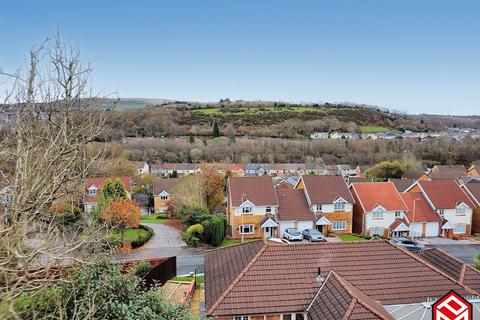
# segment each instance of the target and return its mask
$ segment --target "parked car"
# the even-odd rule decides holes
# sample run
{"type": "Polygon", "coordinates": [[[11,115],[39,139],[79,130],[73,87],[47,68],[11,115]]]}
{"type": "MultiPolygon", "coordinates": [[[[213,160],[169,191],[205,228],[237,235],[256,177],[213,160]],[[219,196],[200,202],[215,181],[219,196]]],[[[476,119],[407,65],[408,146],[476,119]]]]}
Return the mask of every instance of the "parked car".
{"type": "Polygon", "coordinates": [[[423,250],[425,247],[425,245],[415,240],[408,239],[404,237],[396,237],[398,238],[393,238],[390,242],[395,245],[402,247],[410,251],[414,251],[423,250]]]}
{"type": "Polygon", "coordinates": [[[326,241],[323,234],[319,231],[316,229],[305,229],[302,233],[304,239],[306,239],[310,241],[311,242],[317,241],[321,242],[326,241]]]}
{"type": "Polygon", "coordinates": [[[298,229],[294,228],[287,228],[283,234],[283,237],[288,240],[290,241],[297,240],[302,241],[303,239],[303,237],[301,233],[298,229]]]}

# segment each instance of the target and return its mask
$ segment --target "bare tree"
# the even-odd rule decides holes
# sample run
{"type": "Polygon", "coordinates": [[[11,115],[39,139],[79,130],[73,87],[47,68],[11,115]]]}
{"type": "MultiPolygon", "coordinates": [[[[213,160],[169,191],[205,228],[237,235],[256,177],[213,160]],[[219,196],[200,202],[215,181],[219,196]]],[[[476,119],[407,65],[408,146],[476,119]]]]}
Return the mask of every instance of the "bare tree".
{"type": "Polygon", "coordinates": [[[14,316],[14,302],[22,294],[47,287],[54,274],[55,267],[84,262],[98,248],[102,241],[103,227],[92,223],[84,223],[70,227],[65,226],[50,208],[60,200],[73,204],[78,203],[84,188],[79,187],[89,174],[94,163],[102,158],[103,153],[101,147],[94,152],[87,149],[92,142],[104,133],[104,126],[107,116],[102,107],[105,100],[91,95],[89,87],[91,69],[81,62],[78,49],[63,46],[58,35],[55,40],[46,42],[30,51],[28,72],[7,73],[0,70],[1,75],[12,79],[12,86],[6,94],[5,104],[10,107],[1,110],[0,118],[8,119],[6,135],[0,138],[0,162],[11,164],[3,184],[11,191],[11,198],[0,205],[0,298],[10,314],[14,316]]]}

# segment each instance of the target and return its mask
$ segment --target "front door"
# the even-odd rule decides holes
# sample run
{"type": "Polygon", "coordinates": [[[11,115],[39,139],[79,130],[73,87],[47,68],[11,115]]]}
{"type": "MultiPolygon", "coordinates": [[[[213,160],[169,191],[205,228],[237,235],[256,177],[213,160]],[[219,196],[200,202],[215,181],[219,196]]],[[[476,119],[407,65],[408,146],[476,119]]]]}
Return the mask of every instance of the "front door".
{"type": "Polygon", "coordinates": [[[272,236],[272,228],[270,227],[265,227],[264,230],[264,237],[267,238],[271,238],[272,236]]]}

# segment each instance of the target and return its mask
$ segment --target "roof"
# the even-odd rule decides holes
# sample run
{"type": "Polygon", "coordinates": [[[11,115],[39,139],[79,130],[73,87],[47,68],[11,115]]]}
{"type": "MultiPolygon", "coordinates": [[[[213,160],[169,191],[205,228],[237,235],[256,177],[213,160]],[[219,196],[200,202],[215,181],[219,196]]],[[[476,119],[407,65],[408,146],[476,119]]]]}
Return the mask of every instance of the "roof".
{"type": "Polygon", "coordinates": [[[85,187],[84,202],[96,202],[99,194],[105,183],[107,179],[110,179],[114,183],[117,179],[121,179],[120,180],[124,186],[126,191],[129,193],[132,191],[132,182],[130,177],[123,176],[121,177],[103,177],[91,178],[87,178],[85,182],[85,187]],[[87,191],[90,186],[94,185],[97,189],[97,191],[95,195],[89,195],[87,191]]]}
{"type": "Polygon", "coordinates": [[[134,166],[138,169],[142,169],[145,165],[145,164],[149,165],[144,161],[131,161],[134,166]]]}
{"type": "Polygon", "coordinates": [[[303,190],[299,189],[277,189],[276,192],[279,204],[277,216],[280,221],[314,221],[314,215],[310,210],[304,194],[303,190]]]}
{"type": "Polygon", "coordinates": [[[464,187],[466,190],[470,195],[477,203],[479,206],[480,204],[480,183],[478,182],[468,182],[464,187]]]}
{"type": "Polygon", "coordinates": [[[415,253],[446,274],[468,287],[480,293],[480,272],[469,265],[458,259],[437,248],[428,248],[415,253]]]}
{"type": "Polygon", "coordinates": [[[352,186],[353,192],[355,192],[365,212],[370,212],[379,205],[390,211],[407,211],[408,209],[401,196],[392,182],[367,182],[365,183],[361,182],[359,183],[353,183],[352,186]]]}
{"type": "Polygon", "coordinates": [[[393,223],[389,226],[389,229],[395,231],[404,231],[402,230],[397,230],[397,228],[403,224],[404,226],[408,228],[409,224],[405,219],[395,219],[393,223]]]}
{"type": "Polygon", "coordinates": [[[409,187],[415,183],[415,180],[411,179],[390,179],[389,181],[393,183],[399,192],[403,192],[407,190],[409,187]]]}
{"type": "Polygon", "coordinates": [[[326,204],[333,203],[336,199],[340,197],[344,199],[348,203],[352,204],[355,202],[346,184],[344,179],[340,176],[328,175],[303,175],[301,179],[303,180],[305,189],[312,204],[326,204]]]}
{"type": "Polygon", "coordinates": [[[179,180],[174,178],[166,179],[157,178],[154,180],[153,187],[153,195],[157,195],[164,191],[168,192],[172,191],[171,190],[176,184],[179,180]]]}
{"type": "Polygon", "coordinates": [[[239,206],[247,199],[256,205],[277,205],[278,202],[275,191],[273,187],[273,182],[271,176],[254,176],[250,177],[228,177],[228,195],[233,206],[239,206]]]}
{"type": "Polygon", "coordinates": [[[406,179],[410,179],[417,180],[423,175],[425,174],[425,172],[420,170],[407,170],[402,176],[402,178],[406,179]]]}
{"type": "MultiPolygon", "coordinates": [[[[332,270],[348,283],[381,305],[402,304],[424,302],[435,297],[441,297],[452,289],[462,295],[475,294],[475,291],[461,284],[426,261],[407,251],[382,240],[377,241],[342,242],[313,244],[305,243],[292,245],[280,244],[268,241],[259,248],[257,242],[207,252],[205,263],[205,282],[207,315],[223,317],[245,314],[271,314],[305,312],[316,296],[322,284],[315,279],[320,266],[322,277],[327,277],[332,270]]],[[[472,274],[472,279],[480,280],[480,275],[472,274]]],[[[325,306],[329,308],[335,308],[330,305],[325,306]]]]}
{"type": "Polygon", "coordinates": [[[176,163],[175,165],[175,169],[176,171],[183,170],[181,171],[193,170],[197,170],[198,168],[199,167],[195,164],[191,163],[176,163]]]}
{"type": "Polygon", "coordinates": [[[465,193],[455,181],[451,180],[438,180],[434,181],[419,181],[418,183],[420,187],[424,192],[432,204],[434,205],[435,209],[452,209],[457,207],[462,202],[466,204],[471,208],[475,207],[474,205],[465,193]]]}
{"type": "Polygon", "coordinates": [[[357,182],[373,182],[373,179],[364,177],[349,177],[348,180],[349,184],[357,182]]]}
{"type": "Polygon", "coordinates": [[[462,165],[436,165],[432,170],[429,175],[432,180],[454,180],[466,175],[466,168],[462,165]]]}
{"type": "Polygon", "coordinates": [[[406,215],[409,222],[441,222],[442,220],[440,216],[432,209],[425,198],[421,192],[410,192],[408,193],[402,193],[400,194],[403,199],[409,210],[406,215]]]}
{"type": "Polygon", "coordinates": [[[394,319],[382,306],[352,285],[335,272],[331,271],[325,280],[311,304],[307,310],[309,318],[313,320],[328,319],[366,319],[394,319]]]}

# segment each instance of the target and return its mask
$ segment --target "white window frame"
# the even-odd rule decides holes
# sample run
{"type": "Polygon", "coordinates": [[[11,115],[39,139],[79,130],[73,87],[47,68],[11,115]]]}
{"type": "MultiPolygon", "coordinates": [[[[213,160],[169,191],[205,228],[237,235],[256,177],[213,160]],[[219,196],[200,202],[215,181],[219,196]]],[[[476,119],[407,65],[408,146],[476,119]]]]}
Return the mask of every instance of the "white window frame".
{"type": "Polygon", "coordinates": [[[301,319],[306,319],[305,316],[305,314],[299,313],[288,313],[286,314],[281,314],[281,320],[285,320],[284,316],[290,316],[291,318],[291,320],[296,320],[296,316],[299,315],[303,318],[301,319]]]}
{"type": "Polygon", "coordinates": [[[395,218],[402,218],[402,211],[395,211],[395,218]]]}
{"type": "Polygon", "coordinates": [[[94,188],[89,188],[88,190],[88,194],[91,195],[96,195],[97,193],[97,188],[93,187],[94,188]]]}
{"type": "Polygon", "coordinates": [[[459,216],[465,216],[466,214],[466,208],[462,205],[463,206],[458,206],[456,209],[456,215],[459,216]]]}
{"type": "Polygon", "coordinates": [[[160,195],[160,200],[168,200],[168,195],[160,195]]]}
{"type": "Polygon", "coordinates": [[[267,206],[266,209],[266,213],[271,213],[272,211],[272,207],[271,206],[267,206]]]}
{"type": "Polygon", "coordinates": [[[333,231],[346,230],[346,221],[332,221],[332,229],[333,231]],[[338,224],[342,224],[344,226],[340,228],[339,229],[338,224]]]}
{"type": "Polygon", "coordinates": [[[239,233],[242,234],[247,235],[256,233],[255,232],[255,225],[251,224],[244,224],[239,226],[239,233]],[[244,228],[247,227],[251,227],[251,232],[244,232],[244,228]]]}
{"type": "Polygon", "coordinates": [[[384,218],[384,211],[380,209],[374,209],[376,210],[372,211],[372,219],[377,219],[379,220],[384,218]]]}
{"type": "Polygon", "coordinates": [[[383,236],[384,234],[384,232],[385,228],[381,227],[373,227],[375,228],[370,228],[370,235],[371,237],[375,235],[383,236]],[[374,231],[378,231],[380,230],[383,232],[372,232],[374,231]]]}
{"type": "Polygon", "coordinates": [[[321,204],[317,204],[316,207],[316,211],[322,211],[322,205],[321,204]]]}
{"type": "Polygon", "coordinates": [[[460,224],[454,224],[453,227],[454,225],[453,233],[456,234],[462,234],[466,233],[467,229],[467,224],[463,223],[458,223],[460,224]],[[462,229],[460,231],[458,230],[458,226],[462,226],[462,229]]]}
{"type": "Polygon", "coordinates": [[[444,209],[439,209],[438,212],[438,213],[443,219],[444,213],[444,209]]]}
{"type": "Polygon", "coordinates": [[[235,316],[234,315],[233,320],[249,320],[251,319],[250,316],[235,316]]]}
{"type": "Polygon", "coordinates": [[[245,214],[252,214],[253,212],[253,208],[250,206],[246,206],[242,207],[242,213],[245,214]]]}
{"type": "Polygon", "coordinates": [[[345,211],[346,207],[346,202],[340,201],[339,202],[335,202],[334,205],[334,211],[345,211]]]}

